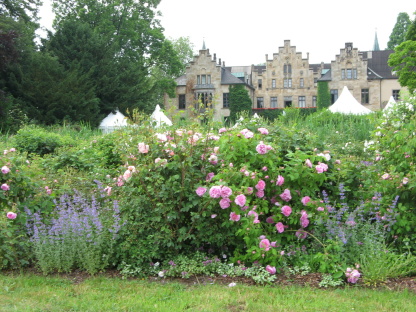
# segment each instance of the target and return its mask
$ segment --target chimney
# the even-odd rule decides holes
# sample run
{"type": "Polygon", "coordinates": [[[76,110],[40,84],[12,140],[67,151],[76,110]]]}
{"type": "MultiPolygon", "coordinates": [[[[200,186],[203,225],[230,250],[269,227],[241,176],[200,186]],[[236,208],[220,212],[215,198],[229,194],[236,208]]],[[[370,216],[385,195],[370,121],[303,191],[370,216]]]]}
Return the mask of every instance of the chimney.
{"type": "Polygon", "coordinates": [[[225,61],[223,61],[223,65],[221,66],[225,67],[225,61]]]}
{"type": "Polygon", "coordinates": [[[219,65],[221,65],[221,58],[219,58],[219,65]]]}
{"type": "Polygon", "coordinates": [[[309,59],[309,52],[307,52],[307,59],[309,59]]]}
{"type": "Polygon", "coordinates": [[[214,57],[213,58],[215,62],[216,60],[216,53],[214,53],[214,57]]]}

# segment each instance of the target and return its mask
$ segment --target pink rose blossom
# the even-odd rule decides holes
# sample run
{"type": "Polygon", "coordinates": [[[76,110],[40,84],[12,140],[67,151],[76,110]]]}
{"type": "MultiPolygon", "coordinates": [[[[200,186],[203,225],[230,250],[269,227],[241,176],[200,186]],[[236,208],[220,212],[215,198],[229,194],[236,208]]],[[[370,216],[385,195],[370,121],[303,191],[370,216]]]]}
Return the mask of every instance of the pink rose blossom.
{"type": "Polygon", "coordinates": [[[260,180],[255,187],[257,190],[264,190],[266,185],[266,183],[262,180],[260,180]]]}
{"type": "Polygon", "coordinates": [[[301,225],[302,228],[306,228],[309,224],[309,219],[308,219],[306,214],[304,215],[302,215],[300,219],[301,225]]]}
{"type": "Polygon", "coordinates": [[[219,152],[219,147],[214,147],[213,151],[214,149],[214,153],[218,154],[219,152]]]}
{"type": "Polygon", "coordinates": [[[318,173],[322,173],[326,171],[327,171],[328,167],[325,163],[320,163],[319,161],[318,165],[315,166],[315,168],[317,172],[318,173]]]}
{"type": "Polygon", "coordinates": [[[15,152],[17,150],[14,148],[10,148],[9,152],[15,152]]]}
{"type": "Polygon", "coordinates": [[[280,195],[281,199],[287,202],[291,200],[292,199],[291,194],[289,189],[285,189],[283,193],[281,194],[280,195]]]}
{"type": "Polygon", "coordinates": [[[276,268],[269,265],[267,265],[265,269],[271,274],[272,274],[272,275],[276,273],[276,268]]]}
{"type": "Polygon", "coordinates": [[[233,221],[239,221],[240,219],[240,215],[238,215],[234,212],[231,212],[230,215],[230,220],[233,221]]]}
{"type": "Polygon", "coordinates": [[[256,192],[256,196],[259,198],[263,198],[264,196],[264,190],[259,190],[256,192]]]}
{"type": "Polygon", "coordinates": [[[272,216],[271,216],[266,219],[266,223],[272,224],[273,222],[274,224],[274,220],[272,216]]]}
{"type": "Polygon", "coordinates": [[[321,212],[326,210],[322,207],[318,207],[317,210],[318,211],[320,211],[321,212]]]}
{"type": "Polygon", "coordinates": [[[285,205],[285,207],[284,205],[281,209],[282,214],[286,216],[287,218],[292,212],[292,210],[290,206],[285,205]]]}
{"type": "Polygon", "coordinates": [[[8,212],[6,216],[7,216],[8,219],[16,219],[17,215],[16,213],[12,212],[8,212]]]}
{"type": "Polygon", "coordinates": [[[279,233],[285,232],[284,231],[284,227],[283,223],[279,222],[275,225],[278,232],[279,233]]]}
{"type": "Polygon", "coordinates": [[[198,187],[196,190],[196,194],[201,197],[202,196],[204,195],[207,190],[207,188],[203,187],[198,187]]]}
{"type": "Polygon", "coordinates": [[[244,129],[239,132],[243,135],[244,135],[244,137],[248,139],[253,137],[254,135],[254,133],[247,129],[244,129]]]}
{"type": "Polygon", "coordinates": [[[212,186],[210,189],[209,193],[211,198],[217,198],[221,197],[221,186],[212,186]]]}
{"type": "Polygon", "coordinates": [[[221,189],[221,197],[223,198],[227,198],[231,196],[232,194],[232,189],[226,186],[223,186],[221,189]]]}
{"type": "Polygon", "coordinates": [[[227,129],[223,127],[224,128],[220,128],[219,130],[219,134],[220,134],[227,131],[227,129]]]}
{"type": "Polygon", "coordinates": [[[130,170],[126,170],[124,174],[123,175],[123,179],[127,181],[127,179],[128,181],[130,177],[131,179],[132,172],[130,170]]]}
{"type": "Polygon", "coordinates": [[[390,175],[387,173],[386,173],[382,175],[382,179],[384,179],[385,180],[390,178],[390,175]]]}
{"type": "Polygon", "coordinates": [[[245,195],[241,194],[239,195],[235,198],[235,202],[238,206],[242,207],[244,206],[246,202],[246,198],[245,195]]]}
{"type": "Polygon", "coordinates": [[[306,196],[301,199],[302,204],[306,206],[309,201],[310,203],[311,199],[309,196],[306,196]]]}
{"type": "Polygon", "coordinates": [[[409,181],[410,180],[406,177],[404,177],[402,181],[402,182],[405,186],[409,181]]]}
{"type": "Polygon", "coordinates": [[[307,232],[302,229],[299,229],[295,234],[295,236],[299,239],[303,239],[307,237],[307,232]]]}
{"type": "Polygon", "coordinates": [[[231,200],[228,198],[222,198],[219,203],[221,208],[224,209],[226,209],[230,207],[231,200]]]}
{"type": "Polygon", "coordinates": [[[262,239],[259,244],[259,246],[261,249],[265,249],[265,251],[268,251],[270,248],[270,241],[267,239],[262,239]]]}
{"type": "Polygon", "coordinates": [[[212,214],[211,217],[212,218],[216,218],[218,216],[216,214],[212,214]]]}
{"type": "Polygon", "coordinates": [[[256,146],[256,151],[260,154],[265,154],[270,150],[273,148],[269,145],[264,144],[263,141],[259,141],[261,142],[256,146]]]}
{"type": "Polygon", "coordinates": [[[138,144],[138,147],[139,153],[148,153],[149,151],[149,145],[147,145],[143,142],[142,142],[138,144]]]}
{"type": "Polygon", "coordinates": [[[356,283],[360,277],[361,275],[358,270],[349,268],[347,268],[345,274],[349,283],[356,283]]]}
{"type": "Polygon", "coordinates": [[[5,184],[2,184],[0,188],[4,191],[6,191],[10,190],[10,188],[8,184],[4,183],[5,184]]]}
{"type": "Polygon", "coordinates": [[[279,175],[276,182],[276,185],[281,186],[284,182],[284,177],[280,175],[279,175]]]}
{"type": "Polygon", "coordinates": [[[251,195],[253,192],[253,187],[247,187],[246,192],[247,195],[251,195]]]}
{"type": "Polygon", "coordinates": [[[265,135],[269,134],[269,131],[265,128],[258,128],[258,130],[261,134],[265,134],[265,135]]]}
{"type": "Polygon", "coordinates": [[[210,156],[208,160],[210,163],[216,165],[218,162],[218,157],[214,154],[210,155],[210,156]]]}
{"type": "Polygon", "coordinates": [[[309,167],[309,168],[313,168],[311,167],[313,166],[311,161],[309,160],[311,159],[307,159],[305,162],[305,165],[309,167]]]}
{"type": "Polygon", "coordinates": [[[264,171],[267,171],[268,170],[267,166],[265,166],[261,169],[264,171]]]}
{"type": "Polygon", "coordinates": [[[3,166],[1,169],[1,172],[4,174],[6,174],[10,172],[10,170],[7,166],[3,166]]]}
{"type": "Polygon", "coordinates": [[[206,181],[208,182],[211,181],[215,174],[212,172],[210,173],[208,173],[206,177],[206,181]]]}

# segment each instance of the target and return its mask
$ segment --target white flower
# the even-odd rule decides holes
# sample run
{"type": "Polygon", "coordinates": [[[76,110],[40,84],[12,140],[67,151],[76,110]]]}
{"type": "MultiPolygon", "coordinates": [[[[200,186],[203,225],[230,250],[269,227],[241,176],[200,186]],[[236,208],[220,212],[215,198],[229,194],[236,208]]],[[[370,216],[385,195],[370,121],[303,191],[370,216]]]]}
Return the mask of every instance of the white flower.
{"type": "Polygon", "coordinates": [[[236,286],[236,283],[233,282],[229,284],[228,287],[232,287],[236,286]]]}
{"type": "Polygon", "coordinates": [[[158,274],[159,277],[164,277],[164,271],[160,271],[158,274]]]}

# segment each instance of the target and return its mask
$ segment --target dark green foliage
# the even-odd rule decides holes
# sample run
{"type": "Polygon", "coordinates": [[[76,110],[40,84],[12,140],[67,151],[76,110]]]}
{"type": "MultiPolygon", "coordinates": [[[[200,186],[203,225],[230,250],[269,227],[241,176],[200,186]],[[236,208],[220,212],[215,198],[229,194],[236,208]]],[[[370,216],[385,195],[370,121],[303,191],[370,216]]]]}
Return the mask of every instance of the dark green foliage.
{"type": "Polygon", "coordinates": [[[391,54],[388,61],[389,66],[393,67],[393,71],[395,71],[399,78],[399,82],[401,86],[406,86],[409,90],[411,94],[416,88],[416,41],[413,40],[409,40],[402,43],[395,48],[395,53],[391,54]]]}
{"type": "Polygon", "coordinates": [[[317,96],[317,106],[318,110],[325,109],[323,108],[328,108],[331,104],[331,100],[330,93],[329,89],[328,82],[324,81],[319,81],[318,83],[317,96]]]}
{"type": "Polygon", "coordinates": [[[389,38],[389,40],[387,44],[388,49],[392,50],[406,40],[406,34],[408,30],[411,23],[408,13],[402,12],[398,15],[396,23],[389,38]]]}
{"type": "Polygon", "coordinates": [[[230,119],[233,121],[237,120],[236,119],[238,114],[243,112],[246,111],[251,112],[252,106],[252,102],[249,96],[249,94],[244,85],[234,85],[229,87],[229,99],[230,119]]]}
{"type": "Polygon", "coordinates": [[[415,15],[413,20],[409,26],[409,27],[406,34],[405,40],[411,40],[416,41],[416,11],[414,15],[415,15]]]}

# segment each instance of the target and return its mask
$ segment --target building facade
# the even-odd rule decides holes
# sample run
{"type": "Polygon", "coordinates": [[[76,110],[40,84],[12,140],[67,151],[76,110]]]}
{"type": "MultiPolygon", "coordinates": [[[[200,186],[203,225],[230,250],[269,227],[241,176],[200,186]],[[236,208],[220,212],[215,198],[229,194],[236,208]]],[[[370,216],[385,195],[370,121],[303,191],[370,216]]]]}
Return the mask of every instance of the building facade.
{"type": "Polygon", "coordinates": [[[336,101],[345,85],[360,104],[372,110],[379,110],[383,108],[392,96],[397,100],[403,88],[387,63],[389,55],[394,52],[390,50],[361,52],[350,43],[346,43],[344,47],[331,63],[309,64],[309,52],[304,59],[301,52],[296,51],[296,46],[292,46],[289,40],[285,40],[283,46],[270,58],[266,54],[265,65],[259,66],[244,66],[228,67],[214,56],[210,55],[209,50],[203,47],[187,67],[185,75],[176,79],[177,85],[175,98],[165,97],[165,107],[179,110],[185,117],[192,109],[208,107],[214,109],[214,119],[219,120],[230,115],[228,97],[230,85],[243,84],[248,91],[253,104],[253,109],[282,109],[288,107],[296,107],[301,108],[316,107],[317,99],[317,86],[319,82],[327,82],[330,90],[332,104],[336,101]]]}

